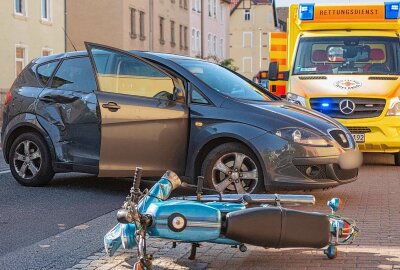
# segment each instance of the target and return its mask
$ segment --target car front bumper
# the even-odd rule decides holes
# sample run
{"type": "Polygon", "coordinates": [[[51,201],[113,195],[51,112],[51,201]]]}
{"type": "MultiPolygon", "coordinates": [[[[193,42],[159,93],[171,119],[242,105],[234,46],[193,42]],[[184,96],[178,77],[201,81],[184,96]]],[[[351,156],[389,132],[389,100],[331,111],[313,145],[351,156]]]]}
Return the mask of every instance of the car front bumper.
{"type": "Polygon", "coordinates": [[[297,145],[288,142],[282,139],[277,139],[275,135],[267,134],[251,140],[257,149],[262,149],[259,153],[260,159],[262,159],[263,174],[265,186],[268,191],[277,190],[297,190],[320,189],[333,187],[355,181],[358,177],[358,169],[362,162],[362,155],[358,149],[344,149],[338,146],[330,147],[317,147],[297,145]]]}

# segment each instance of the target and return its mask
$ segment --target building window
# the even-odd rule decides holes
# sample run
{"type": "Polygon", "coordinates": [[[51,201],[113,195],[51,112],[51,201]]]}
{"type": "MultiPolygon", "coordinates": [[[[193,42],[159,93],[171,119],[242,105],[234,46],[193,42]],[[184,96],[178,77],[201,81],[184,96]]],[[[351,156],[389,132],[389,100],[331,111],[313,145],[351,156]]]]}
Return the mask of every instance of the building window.
{"type": "Polygon", "coordinates": [[[225,15],[225,11],[223,6],[220,6],[220,20],[222,25],[224,23],[225,15]]]}
{"type": "Polygon", "coordinates": [[[176,45],[175,40],[175,23],[174,21],[170,21],[171,27],[171,46],[174,47],[176,45]]]}
{"type": "Polygon", "coordinates": [[[188,9],[188,5],[187,0],[183,0],[184,8],[184,9],[188,9]]]}
{"type": "Polygon", "coordinates": [[[26,52],[26,48],[22,46],[18,45],[16,46],[15,57],[15,73],[17,77],[22,71],[26,65],[26,59],[27,61],[26,52]]]}
{"type": "Polygon", "coordinates": [[[198,30],[197,29],[196,34],[195,40],[196,46],[197,51],[201,51],[200,38],[200,31],[198,30]]]}
{"type": "Polygon", "coordinates": [[[159,35],[160,39],[159,37],[160,44],[163,44],[161,45],[165,44],[164,35],[164,19],[165,18],[161,17],[159,19],[159,23],[160,37],[159,35]]]}
{"type": "Polygon", "coordinates": [[[132,8],[130,8],[130,34],[131,38],[135,38],[137,37],[136,30],[136,9],[132,8]]]}
{"type": "Polygon", "coordinates": [[[214,34],[213,41],[213,54],[216,55],[217,55],[217,38],[214,34]]]}
{"type": "Polygon", "coordinates": [[[243,57],[242,60],[242,72],[245,73],[252,73],[252,57],[243,57]]]}
{"type": "Polygon", "coordinates": [[[182,7],[183,7],[183,0],[179,0],[179,6],[182,7]]]}
{"type": "Polygon", "coordinates": [[[217,0],[213,0],[213,14],[214,18],[216,18],[217,12],[217,0]]]}
{"type": "Polygon", "coordinates": [[[192,51],[197,51],[196,46],[196,41],[195,36],[196,38],[196,32],[195,28],[192,28],[191,37],[191,41],[192,45],[191,47],[192,51]]]}
{"type": "Polygon", "coordinates": [[[243,32],[243,48],[252,48],[253,46],[253,33],[251,32],[243,32]]]}
{"type": "Polygon", "coordinates": [[[41,0],[41,17],[42,19],[50,21],[51,17],[50,19],[50,0],[41,0]]]}
{"type": "Polygon", "coordinates": [[[196,0],[196,9],[198,13],[200,13],[202,8],[202,1],[200,0],[196,0]]]}
{"type": "Polygon", "coordinates": [[[195,11],[197,10],[197,0],[193,0],[191,1],[192,5],[192,10],[195,11]]]}
{"type": "Polygon", "coordinates": [[[213,54],[212,53],[212,35],[210,32],[208,35],[208,50],[207,50],[209,55],[213,54]]]}
{"type": "Polygon", "coordinates": [[[42,51],[42,56],[48,56],[52,54],[53,52],[53,50],[48,48],[43,48],[42,51]]]}
{"type": "Polygon", "coordinates": [[[224,59],[224,41],[221,37],[219,44],[219,48],[220,58],[223,59],[224,59]]]}
{"type": "Polygon", "coordinates": [[[188,49],[188,32],[187,34],[188,27],[185,26],[184,29],[184,46],[185,50],[188,49]]]}
{"type": "Polygon", "coordinates": [[[145,39],[145,29],[144,27],[145,23],[144,19],[145,13],[143,11],[139,11],[139,15],[140,29],[139,29],[140,31],[139,36],[140,34],[140,39],[143,40],[145,39]]]}
{"type": "Polygon", "coordinates": [[[26,10],[26,4],[25,0],[13,0],[15,1],[14,4],[15,2],[14,8],[15,6],[14,10],[16,15],[17,14],[20,15],[25,16],[27,15],[26,10]]]}
{"type": "Polygon", "coordinates": [[[183,49],[183,27],[181,24],[179,27],[179,31],[180,45],[180,49],[183,49]]]}
{"type": "Polygon", "coordinates": [[[212,1],[214,0],[208,0],[208,14],[210,18],[212,15],[212,1]]]}
{"type": "Polygon", "coordinates": [[[245,9],[244,12],[244,20],[246,21],[250,21],[251,19],[251,14],[249,9],[245,9]]]}

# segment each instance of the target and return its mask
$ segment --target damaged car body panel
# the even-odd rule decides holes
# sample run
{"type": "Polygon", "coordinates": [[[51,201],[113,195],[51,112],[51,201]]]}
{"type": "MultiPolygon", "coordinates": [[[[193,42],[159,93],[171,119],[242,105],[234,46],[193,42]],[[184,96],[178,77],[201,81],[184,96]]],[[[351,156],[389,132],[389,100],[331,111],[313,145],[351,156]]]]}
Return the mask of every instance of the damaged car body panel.
{"type": "Polygon", "coordinates": [[[175,171],[187,181],[195,184],[197,175],[205,175],[205,185],[224,193],[254,193],[280,189],[307,189],[333,187],[356,180],[361,162],[360,154],[348,130],[335,120],[316,112],[294,105],[274,96],[237,73],[208,62],[184,56],[149,52],[125,51],[98,44],[86,43],[88,52],[75,52],[39,58],[32,61],[17,79],[9,93],[10,97],[5,107],[2,134],[5,157],[15,178],[24,185],[42,185],[51,180],[52,175],[40,178],[30,174],[31,180],[25,182],[20,179],[18,168],[26,169],[19,159],[22,151],[29,158],[37,158],[37,153],[45,154],[48,150],[54,172],[84,172],[106,177],[130,177],[136,166],[142,166],[147,177],[157,177],[167,168],[175,171]],[[30,145],[32,149],[17,148],[23,143],[30,145]]]}

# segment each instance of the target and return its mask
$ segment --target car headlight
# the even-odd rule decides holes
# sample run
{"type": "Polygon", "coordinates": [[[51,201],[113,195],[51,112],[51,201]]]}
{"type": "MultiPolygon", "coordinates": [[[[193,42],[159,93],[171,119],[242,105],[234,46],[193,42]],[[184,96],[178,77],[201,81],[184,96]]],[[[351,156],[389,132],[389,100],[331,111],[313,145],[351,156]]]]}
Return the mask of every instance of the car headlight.
{"type": "Polygon", "coordinates": [[[294,142],[299,144],[315,146],[329,146],[331,145],[328,140],[321,136],[311,131],[303,129],[297,128],[281,128],[283,129],[279,129],[274,133],[278,136],[289,141],[294,142]]]}
{"type": "Polygon", "coordinates": [[[389,116],[400,116],[400,97],[395,97],[397,98],[392,98],[390,102],[389,109],[386,115],[389,116]]]}
{"type": "Polygon", "coordinates": [[[288,101],[295,104],[300,105],[305,107],[306,105],[306,99],[304,97],[300,96],[297,95],[292,93],[288,93],[287,96],[288,101]]]}

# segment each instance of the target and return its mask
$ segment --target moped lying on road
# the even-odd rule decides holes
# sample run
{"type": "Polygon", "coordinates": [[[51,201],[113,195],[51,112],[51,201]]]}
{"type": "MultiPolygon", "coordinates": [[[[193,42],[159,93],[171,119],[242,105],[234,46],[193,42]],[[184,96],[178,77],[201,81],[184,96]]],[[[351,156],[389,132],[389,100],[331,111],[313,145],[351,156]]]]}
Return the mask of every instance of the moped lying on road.
{"type": "Polygon", "coordinates": [[[286,208],[282,206],[312,205],[316,202],[313,195],[243,194],[227,194],[203,195],[203,191],[216,192],[203,188],[203,178],[199,176],[197,186],[193,186],[182,182],[176,174],[168,170],[151,189],[142,192],[139,188],[142,172],[141,168],[136,168],[133,180],[133,186],[122,207],[117,214],[118,224],[103,237],[106,251],[111,257],[121,245],[126,249],[137,247],[138,253],[138,260],[134,265],[134,269],[152,270],[152,256],[146,253],[146,240],[149,236],[173,240],[173,247],[179,242],[191,243],[192,247],[189,259],[195,259],[196,249],[202,241],[238,247],[244,253],[247,249],[246,244],[269,248],[305,247],[314,248],[325,248],[324,253],[331,259],[337,257],[337,245],[351,243],[359,231],[354,220],[339,216],[335,213],[340,207],[341,201],[337,197],[330,200],[327,205],[332,209],[332,214],[299,211],[286,208]],[[179,186],[190,187],[197,187],[197,196],[182,196],[169,199],[171,192],[179,186]]]}

